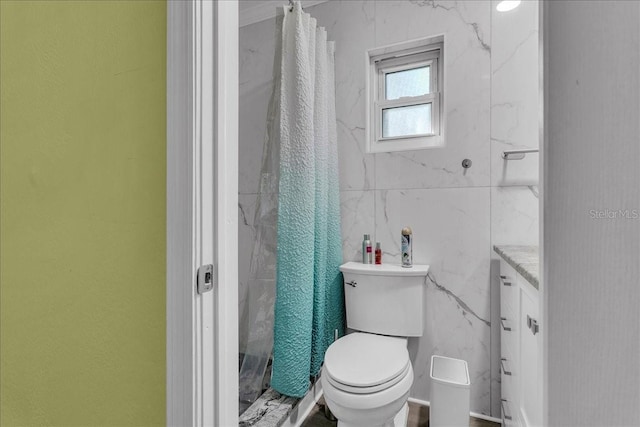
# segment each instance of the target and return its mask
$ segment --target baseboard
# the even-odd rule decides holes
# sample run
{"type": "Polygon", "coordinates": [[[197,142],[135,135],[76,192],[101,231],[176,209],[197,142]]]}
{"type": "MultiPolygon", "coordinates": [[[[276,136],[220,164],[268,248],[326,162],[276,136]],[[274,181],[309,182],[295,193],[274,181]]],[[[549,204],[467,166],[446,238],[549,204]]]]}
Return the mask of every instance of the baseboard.
{"type": "Polygon", "coordinates": [[[498,418],[493,417],[486,415],[473,412],[470,412],[470,416],[474,418],[480,419],[500,424],[502,424],[502,420],[498,418]]]}
{"type": "MultiPolygon", "coordinates": [[[[501,424],[502,420],[497,418],[486,415],[473,412],[470,412],[470,416],[474,418],[480,419],[497,423],[501,424]]],[[[430,406],[430,402],[423,400],[409,397],[408,401],[422,406],[430,406]]]]}
{"type": "Polygon", "coordinates": [[[300,401],[281,425],[280,427],[300,427],[310,413],[314,408],[317,402],[323,394],[321,383],[318,376],[318,378],[304,397],[300,401]]]}
{"type": "MultiPolygon", "coordinates": [[[[318,379],[292,412],[281,425],[281,427],[300,427],[303,422],[313,409],[318,400],[322,397],[323,393],[321,381],[318,379]]],[[[473,412],[469,412],[471,417],[501,424],[503,420],[486,415],[473,412]]],[[[423,400],[409,397],[408,401],[423,406],[430,407],[430,402],[423,400]]]]}

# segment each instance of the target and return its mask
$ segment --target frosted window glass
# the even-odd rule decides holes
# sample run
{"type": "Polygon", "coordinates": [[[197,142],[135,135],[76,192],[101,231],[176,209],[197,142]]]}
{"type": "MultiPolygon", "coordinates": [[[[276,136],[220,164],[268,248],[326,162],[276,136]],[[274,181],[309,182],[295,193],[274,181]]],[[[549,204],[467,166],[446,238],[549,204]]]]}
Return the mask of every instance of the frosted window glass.
{"type": "Polygon", "coordinates": [[[383,137],[395,137],[408,136],[432,133],[431,118],[431,103],[424,104],[384,109],[382,110],[383,118],[382,131],[383,137]]]}
{"type": "Polygon", "coordinates": [[[408,97],[421,96],[430,93],[430,66],[389,73],[385,74],[385,98],[388,100],[398,99],[402,97],[408,97]]]}

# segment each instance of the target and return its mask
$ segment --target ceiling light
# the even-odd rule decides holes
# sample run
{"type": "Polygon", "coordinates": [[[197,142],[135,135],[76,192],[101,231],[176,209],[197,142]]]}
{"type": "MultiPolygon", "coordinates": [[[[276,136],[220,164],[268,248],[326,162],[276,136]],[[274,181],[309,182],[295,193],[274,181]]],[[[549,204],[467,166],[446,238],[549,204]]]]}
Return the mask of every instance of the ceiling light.
{"type": "Polygon", "coordinates": [[[519,6],[521,2],[520,0],[503,0],[498,3],[496,7],[497,11],[502,12],[504,12],[512,10],[519,6]]]}

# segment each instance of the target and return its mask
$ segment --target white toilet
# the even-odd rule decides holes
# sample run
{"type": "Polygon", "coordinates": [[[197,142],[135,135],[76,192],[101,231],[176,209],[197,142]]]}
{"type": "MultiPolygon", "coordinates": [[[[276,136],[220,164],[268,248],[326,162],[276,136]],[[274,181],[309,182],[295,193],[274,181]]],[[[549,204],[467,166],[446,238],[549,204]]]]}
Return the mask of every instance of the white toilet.
{"type": "Polygon", "coordinates": [[[408,409],[407,401],[413,380],[413,371],[407,348],[407,337],[423,335],[423,296],[429,265],[414,265],[411,269],[389,264],[375,265],[350,262],[340,266],[344,279],[347,325],[349,329],[356,331],[337,340],[327,349],[321,376],[321,382],[326,403],[337,419],[339,427],[362,426],[381,426],[390,427],[406,426],[408,409]]]}

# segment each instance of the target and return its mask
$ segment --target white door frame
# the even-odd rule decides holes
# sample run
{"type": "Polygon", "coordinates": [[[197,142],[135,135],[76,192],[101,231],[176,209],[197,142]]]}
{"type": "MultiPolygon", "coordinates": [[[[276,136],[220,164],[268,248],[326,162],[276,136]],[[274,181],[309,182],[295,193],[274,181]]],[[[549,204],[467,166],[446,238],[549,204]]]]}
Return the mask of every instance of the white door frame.
{"type": "Polygon", "coordinates": [[[237,293],[238,274],[237,259],[238,120],[238,6],[236,1],[186,0],[170,0],[167,5],[167,289],[166,311],[167,355],[166,409],[167,426],[236,426],[238,418],[238,316],[237,293]],[[214,291],[201,294],[196,293],[197,268],[205,264],[214,264],[214,291]]]}

